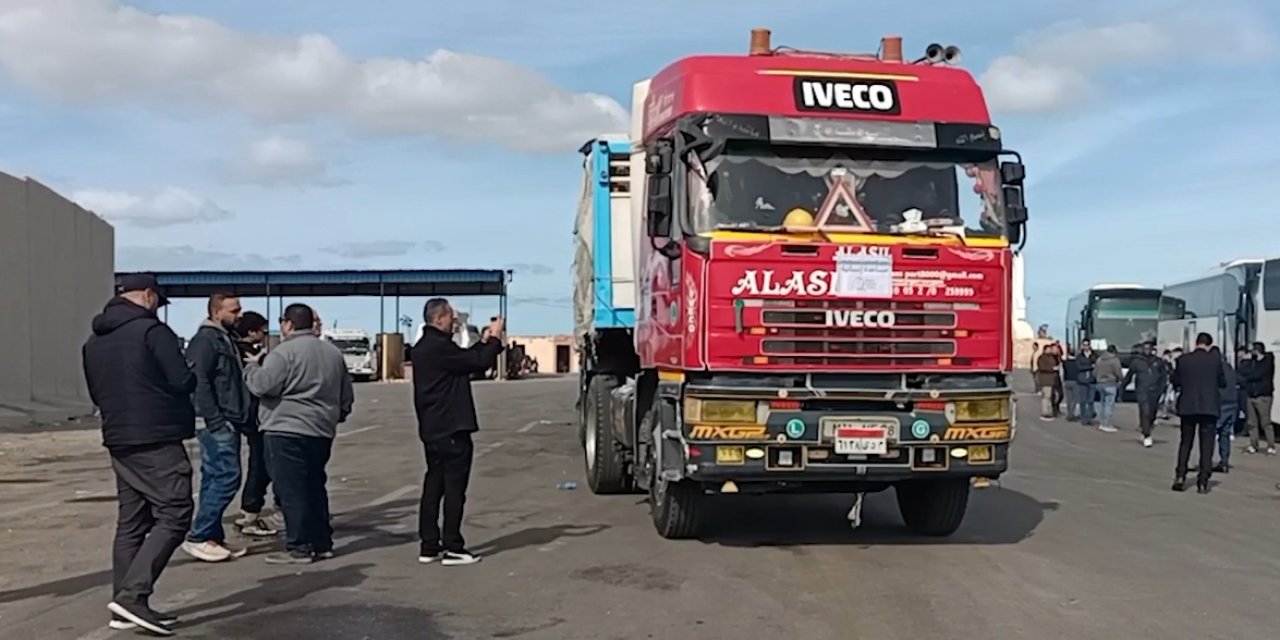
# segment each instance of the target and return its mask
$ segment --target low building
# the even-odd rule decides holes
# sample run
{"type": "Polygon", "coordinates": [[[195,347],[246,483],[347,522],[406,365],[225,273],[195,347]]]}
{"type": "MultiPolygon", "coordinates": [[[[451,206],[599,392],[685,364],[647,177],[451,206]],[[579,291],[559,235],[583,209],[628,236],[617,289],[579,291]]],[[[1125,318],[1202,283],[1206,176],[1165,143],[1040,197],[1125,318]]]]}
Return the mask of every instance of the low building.
{"type": "Polygon", "coordinates": [[[508,336],[508,345],[523,347],[526,356],[535,360],[538,366],[536,374],[564,374],[577,373],[579,369],[579,357],[578,350],[571,335],[536,336],[508,336]]]}

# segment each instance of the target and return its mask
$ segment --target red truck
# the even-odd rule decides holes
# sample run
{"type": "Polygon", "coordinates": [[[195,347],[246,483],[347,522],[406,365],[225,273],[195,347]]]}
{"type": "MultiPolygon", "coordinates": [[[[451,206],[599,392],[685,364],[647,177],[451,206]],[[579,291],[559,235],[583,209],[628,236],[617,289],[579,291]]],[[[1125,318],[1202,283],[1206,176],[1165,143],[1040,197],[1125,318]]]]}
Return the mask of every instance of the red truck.
{"type": "Polygon", "coordinates": [[[588,484],[596,494],[647,492],[658,534],[672,539],[697,536],[700,506],[717,495],[783,492],[834,493],[862,494],[893,488],[907,528],[924,535],[950,536],[962,523],[974,479],[994,479],[1006,471],[1014,431],[1011,275],[1014,249],[1022,242],[1027,215],[1022,192],[1025,171],[1019,155],[1005,148],[972,75],[956,66],[959,49],[931,44],[917,60],[903,59],[901,38],[885,37],[877,54],[822,53],[772,47],[768,30],[756,29],[748,54],[683,57],[635,87],[631,134],[598,138],[584,145],[585,178],[577,228],[575,315],[581,358],[579,420],[588,484]]]}

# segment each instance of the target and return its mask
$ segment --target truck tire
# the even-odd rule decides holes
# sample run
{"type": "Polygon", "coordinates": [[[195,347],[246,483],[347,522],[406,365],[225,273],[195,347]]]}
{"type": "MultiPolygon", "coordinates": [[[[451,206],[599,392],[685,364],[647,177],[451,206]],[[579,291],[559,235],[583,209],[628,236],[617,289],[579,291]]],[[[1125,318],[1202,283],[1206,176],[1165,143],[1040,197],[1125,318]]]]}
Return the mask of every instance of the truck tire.
{"type": "Polygon", "coordinates": [[[583,414],[584,420],[584,459],[588,484],[594,494],[616,494],[629,492],[629,485],[623,453],[619,450],[611,423],[612,418],[612,390],[618,386],[617,378],[606,375],[596,375],[588,384],[583,414]]]}
{"type": "Polygon", "coordinates": [[[966,512],[970,489],[969,478],[948,479],[916,480],[896,484],[895,489],[900,513],[908,529],[917,534],[934,537],[944,537],[953,534],[961,525],[966,512]]]}
{"type": "Polygon", "coordinates": [[[656,531],[665,539],[688,539],[697,536],[700,509],[705,498],[701,485],[689,480],[670,482],[655,479],[651,482],[650,499],[651,512],[656,531]]]}

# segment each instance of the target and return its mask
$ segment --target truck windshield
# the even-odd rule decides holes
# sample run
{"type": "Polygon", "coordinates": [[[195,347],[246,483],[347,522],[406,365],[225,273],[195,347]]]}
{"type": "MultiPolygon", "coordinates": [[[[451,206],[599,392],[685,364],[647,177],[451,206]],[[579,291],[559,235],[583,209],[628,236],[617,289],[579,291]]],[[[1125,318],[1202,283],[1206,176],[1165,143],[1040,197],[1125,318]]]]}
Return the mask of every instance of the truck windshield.
{"type": "Polygon", "coordinates": [[[785,224],[829,229],[881,233],[921,232],[930,230],[969,235],[1002,236],[1005,232],[996,158],[978,162],[951,162],[917,153],[891,159],[862,157],[871,150],[738,147],[731,146],[704,165],[694,158],[690,171],[689,190],[690,216],[694,234],[720,229],[744,230],[781,228],[785,224]],[[914,226],[902,223],[915,220],[914,226]]]}
{"type": "Polygon", "coordinates": [[[368,345],[367,341],[356,339],[332,339],[331,343],[340,350],[343,354],[362,355],[368,352],[368,345]]]}

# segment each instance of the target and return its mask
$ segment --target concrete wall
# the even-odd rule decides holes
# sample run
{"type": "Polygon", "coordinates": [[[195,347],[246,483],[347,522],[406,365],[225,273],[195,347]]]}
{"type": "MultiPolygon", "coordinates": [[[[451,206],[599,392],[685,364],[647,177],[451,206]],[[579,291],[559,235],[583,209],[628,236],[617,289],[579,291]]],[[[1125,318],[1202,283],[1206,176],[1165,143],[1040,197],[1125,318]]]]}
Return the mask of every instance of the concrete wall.
{"type": "Polygon", "coordinates": [[[553,336],[508,336],[508,343],[517,343],[523,346],[527,355],[537,360],[540,374],[556,374],[556,358],[557,346],[564,346],[569,348],[569,373],[577,373],[579,368],[578,352],[571,335],[557,335],[553,336]]]}
{"type": "Polygon", "coordinates": [[[91,319],[112,295],[114,276],[114,230],[108,223],[32,179],[19,179],[0,172],[0,335],[5,343],[0,361],[0,421],[57,420],[92,412],[82,374],[80,348],[89,334],[91,319]]]}

